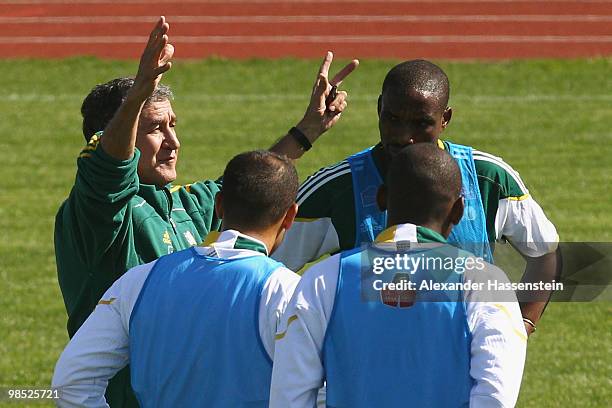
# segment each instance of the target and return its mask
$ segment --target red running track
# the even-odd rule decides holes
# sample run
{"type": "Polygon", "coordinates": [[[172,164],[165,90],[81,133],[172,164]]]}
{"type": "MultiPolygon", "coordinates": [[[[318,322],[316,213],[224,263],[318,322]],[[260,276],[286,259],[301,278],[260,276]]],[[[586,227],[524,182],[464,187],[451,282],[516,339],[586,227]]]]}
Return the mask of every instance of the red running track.
{"type": "Polygon", "coordinates": [[[77,0],[0,0],[0,22],[3,28],[0,38],[0,51],[4,57],[60,57],[83,55],[118,58],[135,58],[139,56],[151,26],[159,15],[165,15],[171,25],[170,38],[176,49],[176,58],[199,58],[215,55],[233,58],[320,57],[329,48],[338,56],[366,58],[385,57],[399,58],[498,59],[544,57],[564,58],[612,55],[612,1],[474,0],[398,0],[394,1],[254,0],[249,1],[229,0],[222,2],[202,0],[173,1],[152,3],[143,0],[119,1],[77,0]]]}

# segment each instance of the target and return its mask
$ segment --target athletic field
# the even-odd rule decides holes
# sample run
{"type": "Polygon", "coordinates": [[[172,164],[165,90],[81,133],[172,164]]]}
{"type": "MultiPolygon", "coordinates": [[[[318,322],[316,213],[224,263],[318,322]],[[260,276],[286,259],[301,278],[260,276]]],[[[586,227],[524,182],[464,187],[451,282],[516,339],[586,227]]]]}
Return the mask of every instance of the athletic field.
{"type": "MultiPolygon", "coordinates": [[[[3,168],[0,205],[0,388],[48,388],[54,365],[67,340],[65,311],[57,282],[53,246],[54,214],[74,182],[76,157],[83,145],[79,110],[82,99],[94,84],[136,72],[136,62],[102,61],[91,57],[61,60],[0,60],[4,96],[0,100],[0,146],[3,168]]],[[[444,137],[501,156],[520,173],[533,195],[555,224],[563,241],[612,241],[612,130],[612,58],[587,60],[541,60],[487,63],[438,61],[450,76],[452,88],[451,103],[455,113],[444,137]]],[[[319,60],[256,60],[234,61],[211,59],[201,62],[177,61],[164,80],[176,90],[175,110],[178,116],[177,130],[181,143],[178,184],[219,176],[227,160],[242,150],[267,147],[300,119],[305,108],[319,60]]],[[[612,303],[550,304],[536,334],[529,339],[527,364],[518,407],[606,407],[612,399],[612,303]]],[[[298,165],[302,179],[314,170],[378,141],[376,99],[383,76],[396,60],[366,60],[345,82],[350,104],[338,126],[322,137],[298,165]]],[[[0,406],[16,406],[3,400],[0,406]]]]}

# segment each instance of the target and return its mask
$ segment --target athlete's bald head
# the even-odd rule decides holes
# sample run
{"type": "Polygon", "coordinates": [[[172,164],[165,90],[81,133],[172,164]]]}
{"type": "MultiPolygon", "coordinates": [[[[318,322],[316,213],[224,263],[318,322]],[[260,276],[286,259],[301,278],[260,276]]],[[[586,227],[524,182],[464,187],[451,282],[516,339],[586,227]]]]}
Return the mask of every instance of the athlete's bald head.
{"type": "Polygon", "coordinates": [[[387,92],[392,92],[407,95],[415,91],[424,94],[432,95],[437,100],[440,111],[442,112],[447,108],[450,91],[450,87],[448,77],[440,67],[426,60],[410,60],[401,63],[392,68],[387,74],[383,82],[382,91],[383,96],[387,92]]]}
{"type": "MultiPolygon", "coordinates": [[[[449,217],[454,219],[451,213],[460,210],[454,208],[461,199],[461,174],[457,163],[447,152],[432,144],[422,143],[409,146],[403,149],[394,157],[387,174],[386,197],[389,225],[395,225],[405,223],[411,223],[419,225],[442,225],[450,224],[449,217]]],[[[459,220],[462,214],[458,214],[459,220]]]]}

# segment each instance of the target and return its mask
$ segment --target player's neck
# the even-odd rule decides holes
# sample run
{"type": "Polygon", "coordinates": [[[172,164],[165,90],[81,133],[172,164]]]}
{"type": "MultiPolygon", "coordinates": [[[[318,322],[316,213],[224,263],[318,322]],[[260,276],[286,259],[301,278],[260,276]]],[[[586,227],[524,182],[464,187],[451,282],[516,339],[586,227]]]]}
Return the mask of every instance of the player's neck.
{"type": "Polygon", "coordinates": [[[440,234],[447,239],[450,232],[450,228],[446,227],[444,222],[440,222],[429,220],[420,219],[413,217],[406,216],[400,217],[393,217],[389,216],[387,224],[388,226],[405,224],[411,224],[429,229],[440,234]]]}
{"type": "Polygon", "coordinates": [[[241,228],[240,226],[232,225],[225,225],[224,223],[222,230],[234,230],[239,232],[242,234],[255,239],[260,242],[264,244],[269,256],[274,248],[277,236],[277,229],[273,228],[261,229],[257,229],[241,228]]]}

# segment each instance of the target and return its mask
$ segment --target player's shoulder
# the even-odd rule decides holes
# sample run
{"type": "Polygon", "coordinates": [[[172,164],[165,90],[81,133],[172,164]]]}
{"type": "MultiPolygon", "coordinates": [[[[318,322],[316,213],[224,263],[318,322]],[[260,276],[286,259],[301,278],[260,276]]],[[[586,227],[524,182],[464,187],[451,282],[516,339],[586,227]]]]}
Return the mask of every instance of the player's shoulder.
{"type": "Polygon", "coordinates": [[[116,299],[118,304],[123,308],[130,313],[132,308],[136,302],[147,279],[156,265],[157,260],[136,266],[131,268],[116,280],[105,293],[98,304],[113,304],[116,299]]]}
{"type": "Polygon", "coordinates": [[[295,287],[301,278],[298,274],[291,270],[281,263],[279,263],[280,265],[270,274],[269,281],[273,282],[278,285],[285,287],[295,287]]]}
{"type": "Polygon", "coordinates": [[[497,183],[500,187],[504,197],[519,197],[529,194],[528,190],[517,171],[500,157],[473,148],[473,156],[477,174],[479,178],[485,182],[497,183]]]}
{"type": "Polygon", "coordinates": [[[292,295],[300,280],[300,276],[283,265],[281,265],[273,271],[267,279],[262,288],[262,293],[267,304],[270,299],[276,298],[277,302],[281,302],[283,299],[288,300],[292,295]]]}
{"type": "Polygon", "coordinates": [[[343,253],[337,253],[322,260],[314,264],[305,271],[300,280],[300,287],[305,288],[317,288],[316,292],[331,290],[335,292],[335,288],[337,283],[341,257],[343,253]]]}
{"type": "Polygon", "coordinates": [[[222,178],[217,180],[201,180],[193,182],[188,184],[182,185],[176,184],[169,187],[170,193],[173,194],[178,193],[176,194],[182,195],[186,193],[189,194],[193,194],[202,195],[202,193],[213,195],[220,191],[222,184],[222,178]]]}
{"type": "Polygon", "coordinates": [[[352,187],[351,172],[350,166],[348,160],[343,160],[339,162],[322,168],[308,177],[304,183],[303,182],[299,189],[296,202],[301,205],[307,201],[315,198],[332,197],[336,195],[348,186],[352,187]]]}
{"type": "Polygon", "coordinates": [[[121,284],[123,287],[123,289],[128,288],[135,286],[142,286],[156,265],[158,260],[155,260],[148,263],[138,265],[131,268],[119,278],[116,282],[121,284]]]}

